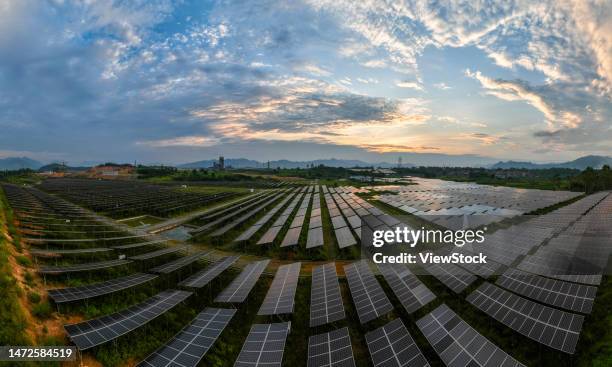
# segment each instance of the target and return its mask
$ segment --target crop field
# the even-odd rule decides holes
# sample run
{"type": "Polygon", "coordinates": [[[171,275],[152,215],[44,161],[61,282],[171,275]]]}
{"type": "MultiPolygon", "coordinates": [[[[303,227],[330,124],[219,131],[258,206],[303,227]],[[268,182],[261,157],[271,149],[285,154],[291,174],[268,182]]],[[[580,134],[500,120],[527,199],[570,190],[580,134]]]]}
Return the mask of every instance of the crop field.
{"type": "MultiPolygon", "coordinates": [[[[1,184],[0,284],[6,291],[0,306],[0,345],[73,345],[78,349],[78,361],[63,365],[116,366],[603,366],[612,365],[612,281],[607,273],[612,237],[612,195],[606,191],[592,194],[506,188],[423,179],[415,180],[414,184],[382,187],[324,185],[317,181],[293,180],[254,188],[207,185],[164,185],[152,182],[61,178],[30,185],[1,184]],[[431,264],[427,265],[375,264],[367,259],[373,248],[361,244],[366,233],[401,225],[456,228],[456,222],[442,220],[453,215],[471,216],[474,229],[489,225],[491,229],[479,250],[491,260],[486,264],[431,264]],[[189,237],[184,240],[171,239],[166,232],[182,227],[189,237]],[[495,220],[483,219],[489,213],[495,220]]],[[[475,250],[456,248],[463,255],[475,250]]],[[[450,249],[434,250],[441,255],[450,249]]]]}

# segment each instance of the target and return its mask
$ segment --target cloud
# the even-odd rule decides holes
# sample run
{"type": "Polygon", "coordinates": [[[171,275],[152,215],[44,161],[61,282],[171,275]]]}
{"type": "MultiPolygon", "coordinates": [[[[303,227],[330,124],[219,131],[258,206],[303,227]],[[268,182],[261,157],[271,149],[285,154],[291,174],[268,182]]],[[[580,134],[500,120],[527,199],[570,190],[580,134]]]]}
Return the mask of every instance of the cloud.
{"type": "Polygon", "coordinates": [[[417,82],[405,81],[396,81],[395,84],[398,87],[402,88],[406,88],[418,90],[423,90],[422,86],[418,83],[417,82]]]}
{"type": "Polygon", "coordinates": [[[383,60],[369,60],[367,61],[362,63],[361,65],[362,65],[369,68],[383,68],[387,67],[387,63],[383,60]]]}
{"type": "Polygon", "coordinates": [[[508,81],[500,79],[492,79],[483,75],[480,71],[473,72],[468,69],[465,71],[465,75],[476,80],[485,88],[487,94],[491,95],[503,100],[510,101],[523,101],[534,107],[542,113],[550,126],[554,126],[559,125],[569,127],[576,127],[581,124],[582,120],[578,114],[570,111],[558,111],[546,100],[546,96],[543,89],[537,90],[522,80],[508,81]]]}
{"type": "Polygon", "coordinates": [[[422,152],[437,151],[441,149],[437,147],[425,146],[409,146],[389,144],[376,144],[374,145],[364,144],[358,146],[370,152],[383,153],[391,153],[414,152],[422,152]]]}
{"type": "Polygon", "coordinates": [[[165,139],[146,141],[140,141],[136,142],[136,145],[142,145],[150,147],[172,147],[181,146],[204,147],[210,147],[219,144],[220,140],[216,138],[204,136],[183,136],[169,139],[165,139]]]}
{"type": "Polygon", "coordinates": [[[310,74],[315,76],[324,77],[331,76],[332,74],[330,71],[323,68],[314,64],[308,63],[297,66],[296,66],[295,70],[298,71],[302,71],[310,74]]]}
{"type": "Polygon", "coordinates": [[[499,136],[482,133],[463,133],[459,135],[458,139],[463,140],[463,139],[468,140],[475,140],[479,142],[484,145],[491,145],[496,144],[504,140],[507,140],[507,137],[503,136],[499,136]]]}
{"type": "MultiPolygon", "coordinates": [[[[520,139],[528,151],[542,143],[584,152],[605,149],[611,119],[610,2],[564,2],[534,3],[493,1],[485,7],[477,3],[449,1],[443,4],[417,0],[405,2],[299,1],[280,4],[274,1],[205,3],[186,0],[193,14],[187,22],[181,4],[169,1],[43,2],[14,0],[0,4],[0,96],[0,145],[9,152],[64,151],[71,156],[111,154],[122,158],[161,147],[168,154],[190,147],[203,149],[236,146],[244,141],[310,141],[375,151],[439,147],[444,151],[469,151],[476,142],[492,141],[490,136],[469,136],[470,145],[453,140],[453,134],[486,127],[492,137],[500,137],[502,129],[515,129],[512,139],[520,139]],[[446,58],[459,47],[479,71],[467,71],[485,95],[464,93],[471,112],[450,110],[443,93],[430,93],[432,100],[398,98],[398,89],[381,87],[389,84],[419,91],[432,80],[441,80],[421,64],[427,48],[446,58]],[[519,101],[536,109],[513,120],[512,108],[522,108],[519,101]],[[491,95],[501,100],[488,109],[491,95]]],[[[448,80],[455,80],[458,67],[450,58],[444,66],[448,80]]],[[[484,152],[495,152],[496,144],[480,145],[484,152]]],[[[458,82],[451,86],[462,95],[466,86],[458,82]]],[[[449,90],[447,83],[435,83],[435,89],[449,90]]]]}
{"type": "Polygon", "coordinates": [[[438,89],[444,90],[448,90],[453,88],[447,85],[443,82],[440,83],[438,83],[434,84],[434,87],[438,89]]]}

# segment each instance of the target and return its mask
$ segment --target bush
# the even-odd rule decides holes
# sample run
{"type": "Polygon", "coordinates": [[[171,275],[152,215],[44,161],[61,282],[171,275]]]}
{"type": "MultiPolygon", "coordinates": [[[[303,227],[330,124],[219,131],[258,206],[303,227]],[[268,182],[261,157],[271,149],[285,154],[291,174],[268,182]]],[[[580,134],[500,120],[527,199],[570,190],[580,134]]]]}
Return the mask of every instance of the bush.
{"type": "Polygon", "coordinates": [[[33,292],[29,292],[28,295],[28,299],[30,303],[36,304],[40,302],[41,300],[41,296],[37,293],[33,292]]]}
{"type": "Polygon", "coordinates": [[[24,279],[27,284],[31,286],[33,284],[34,280],[34,279],[33,275],[29,272],[25,272],[24,275],[24,279]]]}
{"type": "Polygon", "coordinates": [[[30,259],[25,256],[21,255],[20,256],[16,256],[16,260],[19,265],[26,267],[31,267],[32,265],[32,263],[30,259]]]}
{"type": "Polygon", "coordinates": [[[43,302],[37,304],[32,307],[32,314],[37,317],[43,319],[49,318],[52,314],[52,310],[51,305],[47,302],[43,302]]]}

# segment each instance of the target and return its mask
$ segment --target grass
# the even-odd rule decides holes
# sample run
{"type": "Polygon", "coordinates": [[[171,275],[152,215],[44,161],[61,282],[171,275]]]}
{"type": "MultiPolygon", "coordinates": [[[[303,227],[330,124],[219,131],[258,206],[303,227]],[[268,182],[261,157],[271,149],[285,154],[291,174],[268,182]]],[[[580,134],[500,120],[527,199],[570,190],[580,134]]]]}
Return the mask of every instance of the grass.
{"type": "Polygon", "coordinates": [[[18,297],[23,292],[13,274],[9,261],[11,244],[6,234],[12,231],[8,228],[13,225],[7,219],[11,216],[7,214],[9,210],[3,191],[0,188],[0,295],[1,293],[0,302],[0,345],[28,345],[32,344],[25,332],[27,325],[27,320],[20,306],[18,297]]]}

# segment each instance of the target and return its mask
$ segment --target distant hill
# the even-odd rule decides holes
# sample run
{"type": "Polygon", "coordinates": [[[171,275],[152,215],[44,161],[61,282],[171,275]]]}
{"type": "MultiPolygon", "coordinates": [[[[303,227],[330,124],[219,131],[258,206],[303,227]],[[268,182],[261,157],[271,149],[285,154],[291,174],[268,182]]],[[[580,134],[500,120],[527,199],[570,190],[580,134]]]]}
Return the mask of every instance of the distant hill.
{"type": "Polygon", "coordinates": [[[556,163],[543,163],[543,164],[528,162],[511,161],[499,162],[491,166],[492,169],[508,169],[512,168],[525,169],[538,169],[561,168],[576,169],[583,170],[589,167],[599,169],[606,164],[612,166],[612,157],[590,155],[588,156],[582,157],[572,161],[556,163]]]}
{"type": "Polygon", "coordinates": [[[90,168],[88,167],[76,167],[68,166],[58,163],[50,163],[52,164],[45,165],[39,168],[37,172],[68,172],[85,171],[90,168]]]}
{"type": "Polygon", "coordinates": [[[39,168],[43,165],[42,163],[32,159],[25,157],[9,157],[0,159],[0,170],[13,170],[24,169],[26,168],[35,170],[39,168]]]}
{"type": "MultiPolygon", "coordinates": [[[[378,167],[391,168],[397,165],[385,162],[371,163],[358,160],[348,160],[331,158],[333,159],[325,159],[306,161],[274,160],[269,163],[270,168],[275,168],[279,167],[284,169],[299,168],[306,168],[312,165],[316,166],[321,165],[332,167],[342,167],[346,168],[351,167],[378,167]]],[[[267,162],[262,162],[241,158],[237,159],[225,159],[225,165],[229,167],[238,168],[266,168],[268,164],[267,162]]],[[[176,166],[179,168],[211,168],[217,160],[204,160],[200,161],[183,164],[176,166]]],[[[411,167],[414,165],[408,164],[402,164],[403,167],[411,167]]]]}

